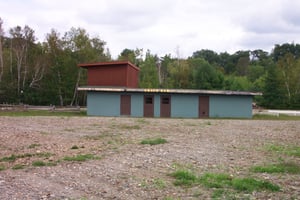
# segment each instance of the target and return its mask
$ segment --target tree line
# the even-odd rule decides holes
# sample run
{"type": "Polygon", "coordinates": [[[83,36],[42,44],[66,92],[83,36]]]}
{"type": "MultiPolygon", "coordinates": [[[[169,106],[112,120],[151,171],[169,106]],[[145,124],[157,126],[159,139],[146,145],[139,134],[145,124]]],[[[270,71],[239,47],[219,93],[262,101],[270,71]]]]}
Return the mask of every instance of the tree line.
{"type": "MultiPolygon", "coordinates": [[[[254,50],[243,50],[230,54],[226,52],[218,53],[208,49],[197,50],[189,58],[172,57],[169,53],[162,57],[152,54],[150,50],[136,49],[124,49],[119,55],[117,60],[127,60],[140,67],[139,87],[144,88],[166,88],[191,89],[229,90],[263,92],[263,96],[258,96],[255,100],[259,105],[269,108],[300,109],[300,45],[292,43],[275,44],[272,52],[267,52],[260,49],[254,50]]],[[[44,42],[37,41],[34,30],[28,26],[17,26],[9,29],[8,33],[4,33],[3,22],[0,17],[0,103],[21,103],[37,105],[85,105],[87,95],[83,92],[77,92],[76,88],[81,85],[86,85],[87,79],[86,71],[77,67],[77,64],[82,63],[113,61],[105,42],[99,37],[91,37],[84,28],[72,28],[63,34],[53,29],[46,36],[44,42]]]]}

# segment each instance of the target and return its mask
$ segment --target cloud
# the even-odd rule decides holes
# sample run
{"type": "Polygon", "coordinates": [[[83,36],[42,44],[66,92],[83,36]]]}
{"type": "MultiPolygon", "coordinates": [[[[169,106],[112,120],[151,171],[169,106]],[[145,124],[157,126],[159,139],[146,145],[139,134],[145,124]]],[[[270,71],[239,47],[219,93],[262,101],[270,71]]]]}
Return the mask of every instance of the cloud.
{"type": "Polygon", "coordinates": [[[218,0],[163,0],[132,0],[128,1],[118,0],[101,1],[97,0],[87,0],[83,1],[67,0],[62,1],[54,0],[13,0],[7,1],[1,0],[0,12],[6,29],[19,25],[21,26],[28,25],[35,30],[37,37],[41,40],[45,39],[45,34],[50,32],[53,27],[62,35],[72,27],[80,27],[86,29],[91,36],[98,36],[107,42],[107,46],[115,58],[124,48],[139,48],[150,49],[152,53],[162,55],[171,53],[175,54],[178,45],[182,56],[188,57],[195,51],[202,49],[209,49],[219,52],[225,51],[232,52],[243,49],[269,48],[275,44],[286,42],[299,42],[300,20],[298,9],[300,5],[300,0],[266,0],[262,1],[256,0],[228,0],[224,1],[218,0]]]}

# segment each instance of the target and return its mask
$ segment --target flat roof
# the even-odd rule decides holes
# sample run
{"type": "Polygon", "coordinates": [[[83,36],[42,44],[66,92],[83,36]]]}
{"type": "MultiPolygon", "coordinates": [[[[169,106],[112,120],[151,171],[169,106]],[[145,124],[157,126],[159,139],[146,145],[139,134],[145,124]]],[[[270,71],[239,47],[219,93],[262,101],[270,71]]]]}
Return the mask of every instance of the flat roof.
{"type": "Polygon", "coordinates": [[[107,92],[122,92],[143,93],[165,93],[186,94],[204,94],[225,95],[234,95],[253,96],[262,95],[262,93],[257,92],[239,91],[219,90],[208,90],[188,89],[166,89],[160,88],[162,89],[154,88],[136,88],[116,87],[109,87],[89,86],[82,86],[77,88],[78,91],[86,91],[107,92]]]}
{"type": "Polygon", "coordinates": [[[110,66],[128,65],[137,70],[141,70],[139,68],[130,62],[128,61],[113,61],[109,62],[102,62],[90,63],[86,63],[78,64],[78,67],[86,68],[93,67],[99,67],[108,66],[112,67],[110,66]]]}

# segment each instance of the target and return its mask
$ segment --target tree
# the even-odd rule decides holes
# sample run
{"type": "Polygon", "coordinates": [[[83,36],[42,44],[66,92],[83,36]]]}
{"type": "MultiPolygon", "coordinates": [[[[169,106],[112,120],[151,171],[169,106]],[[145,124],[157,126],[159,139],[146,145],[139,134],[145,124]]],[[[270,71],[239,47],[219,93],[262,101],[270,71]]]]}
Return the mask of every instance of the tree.
{"type": "Polygon", "coordinates": [[[4,33],[3,26],[2,28],[3,22],[1,18],[0,19],[0,82],[1,84],[3,74],[4,72],[4,68],[3,53],[3,44],[2,44],[4,33]]]}
{"type": "Polygon", "coordinates": [[[281,82],[279,78],[279,73],[276,69],[275,67],[270,67],[267,72],[267,73],[265,81],[265,85],[263,91],[263,96],[262,105],[268,108],[279,108],[283,107],[284,97],[283,93],[281,89],[281,82]]]}
{"type": "Polygon", "coordinates": [[[300,59],[296,59],[296,58],[297,57],[290,53],[287,53],[278,60],[277,64],[278,70],[282,78],[285,87],[285,92],[287,100],[287,103],[289,107],[294,107],[293,104],[297,102],[296,99],[297,99],[299,94],[300,94],[300,59]]]}
{"type": "Polygon", "coordinates": [[[224,78],[222,73],[214,68],[214,67],[205,60],[201,58],[197,58],[199,59],[190,59],[189,62],[193,71],[193,87],[199,89],[221,89],[223,88],[223,84],[224,78]]]}
{"type": "Polygon", "coordinates": [[[159,82],[157,66],[157,59],[158,59],[156,55],[151,55],[150,51],[149,49],[146,53],[145,61],[141,64],[140,71],[140,77],[139,86],[143,88],[158,88],[159,86],[159,82]]]}
{"type": "Polygon", "coordinates": [[[129,49],[125,48],[127,49],[124,49],[118,57],[118,60],[123,60],[128,61],[132,63],[137,66],[140,66],[141,62],[142,64],[143,58],[143,49],[140,49],[136,48],[136,50],[129,49]]]}
{"type": "Polygon", "coordinates": [[[12,49],[14,53],[16,58],[17,68],[17,92],[19,96],[20,94],[21,86],[24,88],[27,77],[28,72],[27,59],[26,61],[27,57],[28,50],[31,44],[34,43],[35,39],[34,32],[29,26],[25,25],[23,29],[19,26],[13,27],[15,28],[11,28],[9,32],[12,38],[11,40],[12,42],[12,49]],[[23,76],[22,86],[21,83],[21,73],[23,76]],[[22,72],[22,68],[23,69],[23,73],[22,72]]]}

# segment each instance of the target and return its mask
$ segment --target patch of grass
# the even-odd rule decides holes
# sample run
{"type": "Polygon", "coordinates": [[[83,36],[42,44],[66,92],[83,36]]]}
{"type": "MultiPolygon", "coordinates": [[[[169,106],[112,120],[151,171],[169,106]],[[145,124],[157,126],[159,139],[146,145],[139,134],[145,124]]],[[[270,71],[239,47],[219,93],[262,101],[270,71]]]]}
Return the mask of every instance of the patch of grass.
{"type": "Polygon", "coordinates": [[[74,145],[70,148],[74,150],[74,149],[78,149],[80,148],[76,145],[74,145]]]}
{"type": "Polygon", "coordinates": [[[254,114],[256,115],[253,115],[253,119],[256,120],[300,120],[300,116],[291,116],[282,114],[276,115],[259,114],[258,114],[254,114]]]}
{"type": "Polygon", "coordinates": [[[144,144],[155,145],[167,143],[167,140],[162,138],[156,138],[154,139],[146,139],[141,141],[141,144],[144,144]]]}
{"type": "Polygon", "coordinates": [[[17,156],[13,154],[10,156],[1,158],[0,161],[3,162],[14,162],[17,158],[17,156]]]}
{"type": "Polygon", "coordinates": [[[203,185],[209,188],[222,188],[226,185],[230,185],[231,182],[233,178],[226,174],[219,174],[207,173],[205,174],[199,178],[199,182],[203,185]]]}
{"type": "Polygon", "coordinates": [[[67,156],[63,158],[63,160],[68,161],[74,161],[81,162],[89,160],[98,159],[100,158],[93,156],[95,155],[89,154],[78,154],[80,155],[73,156],[69,157],[71,156],[67,156]]]}
{"type": "Polygon", "coordinates": [[[197,182],[197,176],[195,174],[188,170],[176,170],[178,171],[173,172],[175,173],[169,174],[176,179],[174,183],[174,185],[179,186],[190,186],[197,182]]]}
{"type": "Polygon", "coordinates": [[[41,161],[37,160],[39,161],[34,161],[32,164],[32,166],[39,167],[48,165],[43,161],[41,161]]]}
{"type": "Polygon", "coordinates": [[[232,187],[237,190],[240,191],[247,191],[249,192],[263,190],[275,191],[279,191],[280,189],[280,187],[271,183],[268,181],[257,180],[253,178],[236,178],[232,179],[232,187]]]}
{"type": "Polygon", "coordinates": [[[116,126],[120,129],[133,130],[138,130],[142,128],[138,125],[130,125],[122,124],[118,126],[116,126]]]}
{"type": "Polygon", "coordinates": [[[273,164],[262,166],[255,166],[251,168],[251,171],[258,173],[285,173],[296,174],[300,174],[300,166],[295,163],[294,163],[288,162],[290,163],[285,163],[273,164]]]}
{"type": "Polygon", "coordinates": [[[267,150],[273,152],[280,153],[290,156],[300,157],[300,146],[285,146],[281,145],[271,144],[266,147],[267,150]]]}
{"type": "Polygon", "coordinates": [[[57,111],[39,110],[29,110],[25,111],[14,111],[0,112],[0,116],[14,116],[18,117],[35,116],[64,116],[68,117],[77,116],[86,116],[86,111],[79,111],[69,112],[57,111]]]}
{"type": "Polygon", "coordinates": [[[40,144],[34,143],[32,144],[31,144],[27,147],[30,149],[35,148],[41,146],[40,144]]]}
{"type": "Polygon", "coordinates": [[[38,153],[34,154],[34,156],[48,158],[54,155],[53,153],[47,152],[40,152],[42,153],[38,153]]]}
{"type": "Polygon", "coordinates": [[[0,171],[1,171],[6,169],[4,165],[0,165],[0,171]]]}
{"type": "Polygon", "coordinates": [[[25,167],[25,165],[19,164],[15,165],[11,168],[14,170],[24,169],[25,167]]]}
{"type": "Polygon", "coordinates": [[[208,188],[218,189],[216,190],[219,192],[213,193],[214,198],[222,196],[229,191],[230,193],[234,193],[235,191],[240,192],[244,191],[249,192],[266,190],[273,191],[279,191],[280,187],[267,181],[258,180],[250,177],[242,178],[236,178],[231,176],[227,174],[217,173],[206,173],[199,177],[190,171],[186,170],[178,170],[170,175],[175,178],[174,185],[179,186],[191,186],[200,184],[208,188]]]}
{"type": "Polygon", "coordinates": [[[166,187],[166,184],[164,180],[159,178],[157,178],[153,180],[153,184],[155,188],[160,189],[162,189],[166,187]]]}

